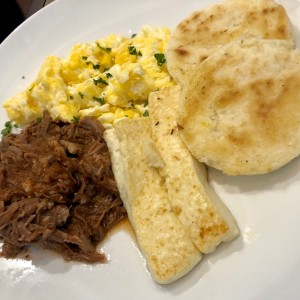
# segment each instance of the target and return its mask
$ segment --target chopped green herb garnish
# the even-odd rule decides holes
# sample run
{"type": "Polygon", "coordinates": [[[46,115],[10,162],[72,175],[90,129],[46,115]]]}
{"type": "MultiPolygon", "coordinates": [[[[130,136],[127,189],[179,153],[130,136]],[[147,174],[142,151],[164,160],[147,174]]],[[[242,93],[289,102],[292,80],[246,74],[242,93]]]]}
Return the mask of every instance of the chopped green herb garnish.
{"type": "Polygon", "coordinates": [[[145,117],[149,116],[149,111],[147,110],[145,110],[143,114],[144,118],[145,117]]]}
{"type": "Polygon", "coordinates": [[[148,105],[148,101],[146,101],[143,106],[146,107],[148,105]]]}
{"type": "Polygon", "coordinates": [[[14,123],[11,121],[7,121],[6,123],[5,121],[4,127],[1,131],[2,136],[6,136],[6,135],[10,134],[13,128],[19,128],[20,126],[18,124],[14,123]]]}
{"type": "Polygon", "coordinates": [[[97,45],[101,50],[102,50],[108,53],[111,52],[112,49],[109,47],[105,47],[101,46],[98,42],[97,45]]]}
{"type": "Polygon", "coordinates": [[[72,101],[74,97],[71,95],[70,98],[72,101]]]}
{"type": "Polygon", "coordinates": [[[95,85],[100,84],[108,85],[108,84],[105,80],[100,77],[96,79],[93,79],[93,81],[95,85]]]}
{"type": "Polygon", "coordinates": [[[73,116],[72,120],[70,121],[73,123],[79,123],[80,118],[76,116],[73,116]]]}
{"type": "Polygon", "coordinates": [[[107,78],[109,78],[113,77],[111,73],[105,73],[107,78]]]}
{"type": "Polygon", "coordinates": [[[93,64],[93,68],[94,70],[98,70],[100,68],[100,64],[93,64]]]}
{"type": "Polygon", "coordinates": [[[82,100],[84,98],[84,94],[82,92],[78,92],[78,94],[82,100]]]}
{"type": "Polygon", "coordinates": [[[7,121],[6,123],[5,121],[4,127],[1,131],[2,136],[6,136],[6,135],[10,134],[13,128],[19,128],[20,126],[18,124],[14,123],[11,121],[7,121]]]}
{"type": "Polygon", "coordinates": [[[40,123],[42,119],[41,117],[37,117],[36,120],[37,123],[40,123]]]}
{"type": "Polygon", "coordinates": [[[110,70],[110,67],[106,67],[104,70],[104,72],[106,72],[110,70]]]}
{"type": "Polygon", "coordinates": [[[130,56],[131,55],[142,56],[142,55],[141,51],[137,51],[137,49],[133,46],[129,46],[128,48],[130,56]]]}
{"type": "Polygon", "coordinates": [[[155,54],[154,55],[154,56],[157,62],[158,66],[161,66],[166,63],[165,55],[162,53],[157,53],[155,54]]]}
{"type": "Polygon", "coordinates": [[[138,34],[135,33],[133,34],[132,34],[131,38],[137,37],[135,36],[138,34]]]}
{"type": "Polygon", "coordinates": [[[84,60],[87,60],[88,57],[86,56],[82,56],[83,61],[84,60]]]}
{"type": "Polygon", "coordinates": [[[2,137],[3,136],[5,136],[11,133],[12,129],[12,121],[7,121],[6,123],[5,121],[4,127],[5,128],[1,130],[2,137]]]}
{"type": "Polygon", "coordinates": [[[102,105],[106,104],[105,103],[105,99],[102,97],[103,98],[99,97],[93,97],[93,99],[100,103],[102,105]]]}

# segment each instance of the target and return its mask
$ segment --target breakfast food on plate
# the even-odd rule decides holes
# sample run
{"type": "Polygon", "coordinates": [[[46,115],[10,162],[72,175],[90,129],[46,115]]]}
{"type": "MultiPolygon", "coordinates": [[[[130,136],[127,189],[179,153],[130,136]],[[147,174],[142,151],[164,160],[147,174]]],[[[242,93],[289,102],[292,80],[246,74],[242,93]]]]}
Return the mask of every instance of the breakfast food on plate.
{"type": "Polygon", "coordinates": [[[46,111],[43,118],[33,123],[19,134],[11,134],[4,137],[0,143],[0,238],[3,242],[1,256],[9,258],[15,257],[31,244],[38,244],[47,249],[54,250],[68,260],[74,260],[88,262],[106,262],[106,255],[95,250],[97,246],[104,238],[108,230],[126,216],[126,211],[120,198],[111,168],[110,156],[103,137],[104,128],[98,121],[90,117],[83,118],[79,123],[68,124],[60,122],[53,122],[46,111]]]}
{"type": "Polygon", "coordinates": [[[129,119],[125,119],[118,122],[113,129],[108,129],[104,134],[112,159],[112,164],[113,170],[121,196],[127,211],[129,219],[136,235],[139,246],[145,258],[149,270],[154,279],[159,283],[164,284],[172,282],[186,274],[189,271],[199,262],[202,256],[192,242],[185,229],[171,208],[169,202],[167,190],[163,178],[156,167],[162,163],[159,155],[153,146],[151,140],[151,129],[149,119],[141,117],[133,120],[129,119]]]}
{"type": "Polygon", "coordinates": [[[28,88],[9,99],[5,101],[3,105],[10,119],[20,125],[27,125],[38,117],[41,117],[44,110],[48,111],[53,120],[68,122],[75,118],[82,118],[86,116],[94,116],[106,127],[110,127],[118,120],[122,118],[133,118],[147,113],[147,99],[150,92],[175,84],[168,72],[165,64],[164,53],[171,32],[166,27],[153,28],[149,26],[143,26],[138,34],[127,37],[114,34],[91,43],[83,43],[74,46],[68,58],[64,59],[54,56],[47,57],[35,80],[28,88]]]}
{"type": "Polygon", "coordinates": [[[272,0],[249,0],[245,1],[241,0],[225,0],[225,1],[212,5],[202,10],[193,13],[180,22],[171,34],[166,53],[167,65],[169,72],[178,83],[184,84],[188,75],[196,63],[204,60],[220,47],[234,40],[253,36],[258,38],[287,40],[293,43],[293,37],[289,19],[285,11],[284,7],[272,0]]]}
{"type": "Polygon", "coordinates": [[[48,55],[34,82],[28,88],[5,101],[3,105],[10,119],[2,133],[4,137],[0,144],[0,237],[4,242],[0,256],[15,257],[30,244],[36,243],[60,253],[65,259],[89,262],[106,262],[105,254],[96,252],[96,247],[111,227],[128,215],[140,248],[153,279],[160,284],[171,283],[185,275],[198,264],[204,254],[213,252],[221,242],[229,242],[239,235],[239,229],[233,216],[208,183],[206,164],[231,175],[246,175],[267,173],[283,166],[300,154],[300,50],[295,50],[289,19],[283,7],[272,0],[225,0],[188,16],[170,33],[169,29],[144,26],[139,33],[128,37],[114,35],[89,43],[75,45],[67,59],[48,55]],[[8,134],[17,125],[24,126],[20,134],[8,134]]]}
{"type": "Polygon", "coordinates": [[[149,101],[149,115],[151,122],[151,128],[153,141],[154,145],[162,157],[163,162],[160,171],[165,180],[171,207],[174,212],[184,226],[191,239],[195,245],[201,252],[206,253],[212,252],[223,241],[230,241],[239,235],[239,231],[234,219],[229,211],[209,185],[207,179],[206,166],[196,161],[192,156],[184,144],[179,136],[176,119],[177,113],[177,106],[180,90],[180,86],[174,86],[150,94],[149,101]]]}
{"type": "Polygon", "coordinates": [[[259,39],[254,38],[236,41],[218,50],[203,62],[197,64],[188,84],[183,87],[179,102],[178,117],[180,135],[191,152],[197,159],[228,174],[235,175],[241,175],[260,174],[270,172],[286,164],[299,155],[300,151],[300,95],[299,91],[300,81],[300,49],[291,49],[291,45],[288,41],[259,39]]]}

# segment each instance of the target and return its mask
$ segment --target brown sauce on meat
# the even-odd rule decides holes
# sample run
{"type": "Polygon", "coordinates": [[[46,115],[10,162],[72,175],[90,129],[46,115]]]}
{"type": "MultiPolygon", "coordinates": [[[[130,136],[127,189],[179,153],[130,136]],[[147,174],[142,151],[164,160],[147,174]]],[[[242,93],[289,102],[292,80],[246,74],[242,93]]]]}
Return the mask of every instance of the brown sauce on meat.
{"type": "Polygon", "coordinates": [[[111,163],[109,153],[103,137],[104,127],[94,118],[84,118],[78,123],[53,122],[46,111],[40,122],[34,122],[19,134],[11,134],[4,137],[0,143],[0,237],[3,241],[1,256],[9,258],[15,257],[27,248],[31,244],[38,244],[47,249],[51,249],[62,255],[64,259],[88,262],[106,262],[106,256],[96,251],[97,245],[103,240],[112,227],[126,217],[126,212],[119,195],[117,187],[111,168],[111,163]]]}
{"type": "Polygon", "coordinates": [[[105,241],[107,238],[107,240],[116,233],[119,232],[125,232],[131,239],[132,240],[137,243],[135,234],[133,229],[128,218],[124,218],[109,231],[106,236],[105,241]]]}

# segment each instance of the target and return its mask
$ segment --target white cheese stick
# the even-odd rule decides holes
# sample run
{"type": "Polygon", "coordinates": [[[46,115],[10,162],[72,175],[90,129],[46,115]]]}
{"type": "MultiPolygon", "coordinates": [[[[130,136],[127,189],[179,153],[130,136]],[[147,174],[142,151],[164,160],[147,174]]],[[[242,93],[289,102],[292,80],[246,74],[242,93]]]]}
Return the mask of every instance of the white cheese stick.
{"type": "Polygon", "coordinates": [[[163,162],[162,167],[160,167],[161,174],[165,177],[167,188],[172,209],[184,226],[196,247],[203,253],[209,253],[215,250],[218,245],[223,241],[228,242],[238,236],[239,230],[233,217],[227,208],[208,184],[207,179],[206,166],[200,163],[194,159],[179,136],[176,119],[177,115],[177,103],[180,92],[179,86],[174,86],[151,94],[149,98],[149,114],[151,122],[152,136],[155,147],[161,155],[163,162]]]}
{"type": "Polygon", "coordinates": [[[194,245],[184,227],[171,209],[165,184],[164,179],[159,173],[157,166],[161,166],[162,162],[160,157],[152,146],[150,124],[149,118],[144,117],[133,120],[127,119],[119,121],[115,126],[115,128],[106,130],[104,136],[111,154],[113,170],[121,196],[128,214],[129,219],[135,233],[140,249],[146,260],[147,266],[155,281],[162,284],[171,283],[184,275],[192,269],[201,259],[202,255],[194,245]]]}

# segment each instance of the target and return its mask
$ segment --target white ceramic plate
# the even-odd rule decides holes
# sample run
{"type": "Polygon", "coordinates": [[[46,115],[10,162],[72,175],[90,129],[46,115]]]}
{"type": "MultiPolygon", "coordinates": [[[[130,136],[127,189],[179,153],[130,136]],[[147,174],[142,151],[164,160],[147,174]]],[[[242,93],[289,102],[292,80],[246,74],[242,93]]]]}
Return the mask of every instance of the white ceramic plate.
{"type": "MultiPolygon", "coordinates": [[[[220,246],[215,253],[206,256],[194,270],[185,277],[173,284],[166,286],[161,286],[154,283],[146,268],[144,260],[130,234],[125,229],[114,232],[102,246],[103,251],[110,255],[110,263],[103,265],[89,265],[81,263],[67,263],[51,252],[35,249],[32,254],[33,261],[0,259],[0,298],[7,300],[63,299],[67,300],[98,299],[112,300],[119,299],[208,299],[212,300],[283,299],[300,299],[300,170],[300,160],[296,159],[278,171],[268,175],[247,177],[229,177],[213,170],[209,172],[212,185],[236,218],[241,231],[240,237],[231,243],[220,246]]],[[[151,0],[147,1],[131,0],[126,1],[112,0],[57,0],[34,15],[13,32],[0,46],[0,102],[22,90],[33,80],[46,55],[68,55],[72,45],[78,42],[92,41],[112,33],[129,34],[137,32],[143,24],[158,26],[166,25],[172,28],[190,12],[217,1],[151,0]]],[[[291,19],[299,48],[300,40],[300,0],[279,0],[285,7],[291,19]]],[[[0,127],[8,119],[4,111],[0,107],[0,127]]]]}

